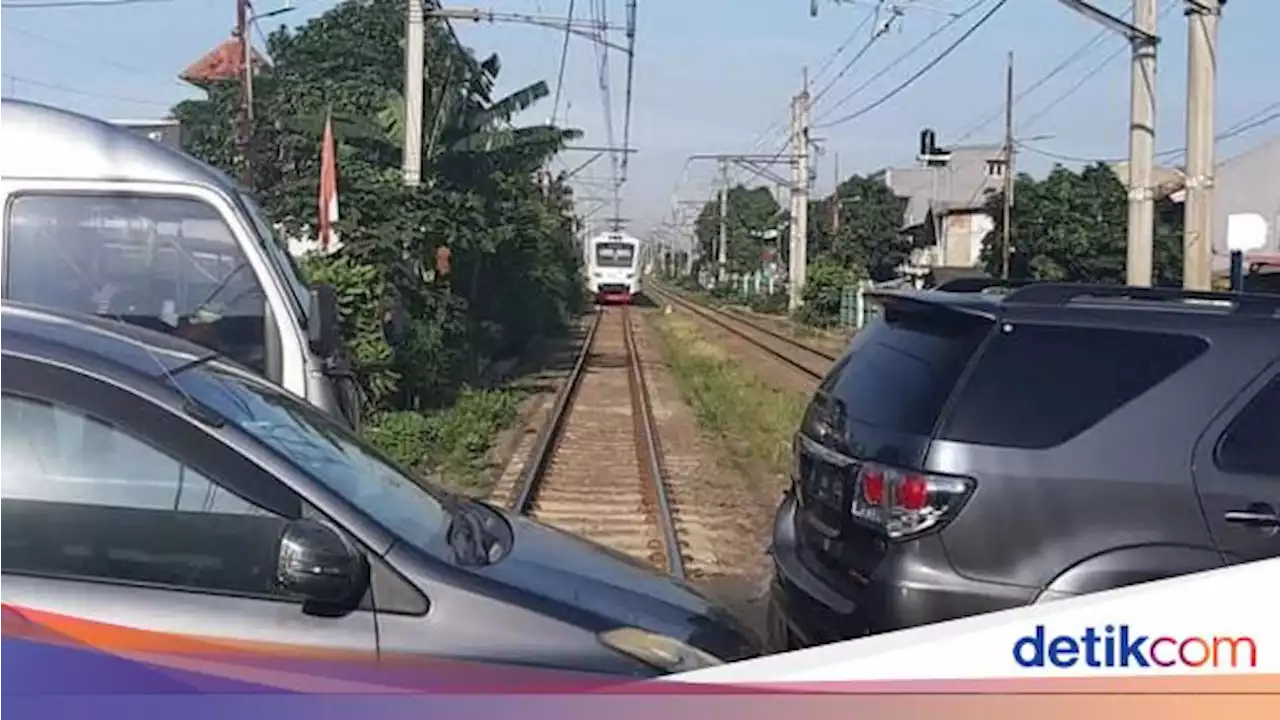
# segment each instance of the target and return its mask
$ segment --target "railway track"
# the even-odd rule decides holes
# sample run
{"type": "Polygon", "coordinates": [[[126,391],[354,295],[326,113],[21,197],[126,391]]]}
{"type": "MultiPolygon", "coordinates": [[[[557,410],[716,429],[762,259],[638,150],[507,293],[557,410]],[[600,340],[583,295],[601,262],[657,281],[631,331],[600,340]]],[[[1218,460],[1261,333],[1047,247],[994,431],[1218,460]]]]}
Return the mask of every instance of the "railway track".
{"type": "Polygon", "coordinates": [[[686,298],[674,291],[664,288],[656,288],[651,280],[647,287],[648,292],[674,305],[685,309],[743,339],[780,361],[798,370],[816,381],[821,380],[829,369],[839,358],[837,354],[824,349],[805,344],[794,338],[735,314],[709,308],[686,298]]]}
{"type": "Polygon", "coordinates": [[[663,468],[663,459],[648,389],[633,330],[630,307],[602,307],[596,314],[581,352],[563,386],[519,476],[507,485],[500,484],[491,500],[547,524],[594,541],[651,564],[680,579],[685,579],[685,560],[663,468]]]}

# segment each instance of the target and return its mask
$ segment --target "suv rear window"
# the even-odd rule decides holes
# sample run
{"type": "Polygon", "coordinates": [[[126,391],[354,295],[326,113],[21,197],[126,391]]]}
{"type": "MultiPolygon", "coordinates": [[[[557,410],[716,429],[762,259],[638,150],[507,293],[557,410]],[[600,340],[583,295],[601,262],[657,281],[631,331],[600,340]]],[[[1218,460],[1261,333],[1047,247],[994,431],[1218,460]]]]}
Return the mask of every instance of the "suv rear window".
{"type": "Polygon", "coordinates": [[[850,351],[829,376],[822,390],[843,402],[848,419],[887,430],[926,436],[932,433],[941,411],[968,362],[991,328],[989,321],[956,313],[938,311],[903,313],[889,306],[879,319],[856,334],[850,351]]]}
{"type": "Polygon", "coordinates": [[[1033,449],[1049,448],[1070,440],[1157,385],[1201,354],[1208,347],[1204,339],[1185,335],[1103,328],[1022,324],[1000,334],[988,344],[956,400],[940,435],[943,439],[976,444],[1033,449]]]}

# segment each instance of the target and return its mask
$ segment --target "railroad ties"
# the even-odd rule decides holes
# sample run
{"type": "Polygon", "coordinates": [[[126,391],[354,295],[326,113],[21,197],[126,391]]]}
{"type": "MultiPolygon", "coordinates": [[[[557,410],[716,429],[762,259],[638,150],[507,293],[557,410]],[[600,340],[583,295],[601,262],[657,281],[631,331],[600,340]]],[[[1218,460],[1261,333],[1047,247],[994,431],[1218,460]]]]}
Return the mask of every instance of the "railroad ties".
{"type": "Polygon", "coordinates": [[[685,571],[663,469],[660,441],[655,426],[649,392],[633,333],[630,307],[600,307],[578,361],[567,379],[518,479],[499,485],[491,499],[539,521],[593,541],[664,570],[683,580],[685,571]]]}

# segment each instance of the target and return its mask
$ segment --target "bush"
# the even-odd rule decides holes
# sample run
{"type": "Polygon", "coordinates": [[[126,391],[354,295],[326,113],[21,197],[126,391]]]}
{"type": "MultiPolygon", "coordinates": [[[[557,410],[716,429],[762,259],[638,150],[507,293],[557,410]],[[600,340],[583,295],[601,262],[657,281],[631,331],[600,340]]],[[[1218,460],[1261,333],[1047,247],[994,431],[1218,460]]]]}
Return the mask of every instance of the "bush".
{"type": "Polygon", "coordinates": [[[386,306],[387,288],[379,270],[375,266],[360,264],[345,256],[313,254],[304,258],[300,265],[309,282],[329,284],[334,288],[337,296],[339,329],[347,349],[352,355],[358,381],[368,400],[366,407],[375,408],[385,404],[396,386],[399,376],[392,366],[393,352],[386,340],[383,328],[383,311],[386,306]]]}
{"type": "Polygon", "coordinates": [[[804,304],[797,315],[797,319],[804,323],[821,327],[830,327],[838,323],[842,297],[847,287],[855,287],[865,275],[861,270],[840,265],[823,258],[809,267],[803,294],[804,304]]]}

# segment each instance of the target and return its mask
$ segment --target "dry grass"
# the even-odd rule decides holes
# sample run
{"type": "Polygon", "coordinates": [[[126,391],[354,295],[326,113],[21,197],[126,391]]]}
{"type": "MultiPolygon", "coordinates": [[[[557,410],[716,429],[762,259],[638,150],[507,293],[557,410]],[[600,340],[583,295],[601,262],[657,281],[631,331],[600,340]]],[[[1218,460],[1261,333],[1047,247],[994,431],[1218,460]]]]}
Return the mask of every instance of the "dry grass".
{"type": "Polygon", "coordinates": [[[739,465],[755,466],[782,482],[787,476],[791,460],[791,441],[808,401],[807,396],[773,387],[743,368],[738,361],[718,345],[707,341],[700,325],[678,312],[655,319],[655,324],[663,341],[663,355],[686,401],[694,411],[703,432],[723,445],[739,465]]]}

